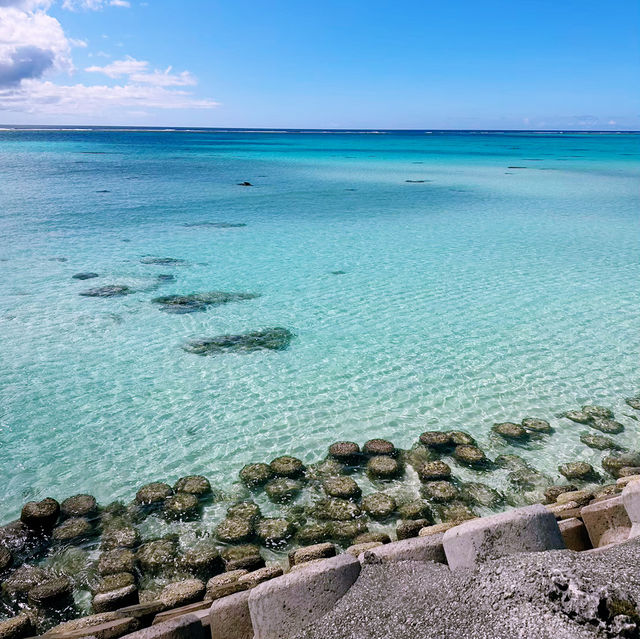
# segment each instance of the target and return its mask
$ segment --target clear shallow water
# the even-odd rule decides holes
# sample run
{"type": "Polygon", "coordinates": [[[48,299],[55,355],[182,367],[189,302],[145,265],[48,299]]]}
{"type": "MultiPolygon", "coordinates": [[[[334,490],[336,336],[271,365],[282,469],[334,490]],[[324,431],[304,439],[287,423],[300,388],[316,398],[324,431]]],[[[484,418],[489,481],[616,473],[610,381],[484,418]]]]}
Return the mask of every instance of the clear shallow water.
{"type": "Polygon", "coordinates": [[[174,132],[0,131],[0,342],[0,521],[14,517],[26,499],[91,492],[102,502],[130,498],[141,483],[203,472],[218,487],[229,490],[243,464],[290,452],[309,462],[319,459],[334,440],[388,437],[398,446],[410,446],[423,430],[459,428],[473,433],[489,455],[517,451],[553,475],[558,464],[577,457],[596,463],[602,455],[579,443],[581,427],[553,416],[589,401],[610,405],[627,428],[619,442],[636,445],[640,428],[622,399],[639,391],[640,277],[637,180],[640,158],[636,135],[343,134],[174,132]],[[179,348],[186,339],[271,327],[286,326],[297,334],[287,352],[197,357],[179,348]],[[213,290],[257,292],[262,297],[184,316],[161,313],[149,300],[158,295],[213,290]],[[530,414],[552,420],[556,433],[528,451],[501,445],[488,436],[493,421],[518,420],[530,414]],[[139,292],[123,298],[95,299],[78,296],[81,290],[110,283],[131,285],[139,292]],[[184,266],[141,265],[144,255],[181,257],[184,266]],[[248,224],[242,228],[184,226],[210,221],[248,224]],[[96,271],[102,278],[81,282],[70,279],[77,271],[96,271]],[[156,287],[159,273],[174,273],[175,282],[156,287]],[[249,179],[251,189],[235,185],[249,179]]]}

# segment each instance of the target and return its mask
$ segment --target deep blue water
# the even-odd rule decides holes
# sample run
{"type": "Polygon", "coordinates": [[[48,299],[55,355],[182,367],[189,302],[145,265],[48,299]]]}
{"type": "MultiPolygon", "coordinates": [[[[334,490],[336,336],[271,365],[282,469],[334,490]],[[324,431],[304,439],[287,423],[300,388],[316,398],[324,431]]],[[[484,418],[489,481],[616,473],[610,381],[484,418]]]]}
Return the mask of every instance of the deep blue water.
{"type": "Polygon", "coordinates": [[[582,428],[555,416],[589,401],[610,405],[627,428],[618,441],[633,446],[640,429],[622,398],[640,391],[639,135],[626,134],[343,133],[172,131],[0,131],[0,486],[0,520],[14,517],[26,499],[91,492],[102,502],[130,498],[141,483],[203,472],[221,489],[231,490],[241,465],[290,453],[312,462],[335,440],[389,437],[397,446],[409,446],[424,429],[463,429],[473,433],[491,456],[509,450],[488,436],[491,423],[533,415],[552,420],[556,433],[524,453],[540,470],[554,474],[559,463],[576,458],[597,462],[601,455],[578,442],[582,428]],[[286,326],[296,334],[288,350],[200,357],[181,350],[186,339],[286,326]],[[162,313],[150,300],[159,295],[216,290],[260,293],[258,298],[182,315],[162,313]],[[132,295],[98,300],[77,293],[105,284],[124,284],[136,290],[132,295]],[[144,255],[185,259],[177,265],[141,264],[144,255]],[[101,277],[83,282],[70,277],[80,271],[95,271],[101,277]],[[236,229],[196,225],[205,222],[247,224],[236,229]],[[176,281],[159,284],[157,275],[171,273],[176,281]]]}

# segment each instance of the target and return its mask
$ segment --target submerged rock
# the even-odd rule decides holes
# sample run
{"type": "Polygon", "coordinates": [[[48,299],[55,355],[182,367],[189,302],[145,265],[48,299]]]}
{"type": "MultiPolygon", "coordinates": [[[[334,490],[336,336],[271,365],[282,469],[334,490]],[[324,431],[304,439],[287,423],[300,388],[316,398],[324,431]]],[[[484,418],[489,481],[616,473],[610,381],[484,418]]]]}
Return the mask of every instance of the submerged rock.
{"type": "Polygon", "coordinates": [[[269,548],[279,548],[285,545],[292,538],[295,533],[295,526],[285,519],[279,518],[267,518],[260,521],[257,526],[256,531],[258,537],[265,546],[269,548]]]}
{"type": "Polygon", "coordinates": [[[452,434],[448,432],[432,431],[426,431],[420,435],[419,439],[422,444],[437,451],[444,451],[453,446],[452,434]]]}
{"type": "Polygon", "coordinates": [[[293,337],[293,333],[287,329],[279,327],[237,335],[225,335],[191,341],[184,345],[183,349],[190,353],[201,355],[207,355],[228,352],[250,352],[262,350],[271,350],[278,351],[287,349],[293,337]]]}
{"type": "Polygon", "coordinates": [[[592,418],[604,418],[609,419],[613,418],[614,414],[611,410],[605,407],[594,405],[586,405],[582,407],[582,412],[592,418]]]}
{"type": "Polygon", "coordinates": [[[635,410],[640,410],[640,397],[636,396],[637,397],[630,397],[625,399],[626,404],[635,410]]]}
{"type": "Polygon", "coordinates": [[[421,499],[414,499],[399,506],[397,510],[401,519],[405,520],[432,519],[432,513],[428,504],[421,499]]]}
{"type": "Polygon", "coordinates": [[[317,501],[312,507],[311,512],[314,517],[320,520],[326,520],[347,521],[358,517],[362,514],[360,508],[352,501],[336,498],[328,498],[317,501]]]}
{"type": "Polygon", "coordinates": [[[424,484],[421,490],[423,497],[431,501],[438,503],[449,502],[460,498],[459,490],[450,481],[431,481],[424,484]]]}
{"type": "Polygon", "coordinates": [[[402,472],[402,468],[399,462],[391,457],[386,455],[376,455],[367,462],[366,469],[367,475],[373,479],[391,479],[399,476],[402,472]]]}
{"type": "Polygon", "coordinates": [[[296,541],[302,545],[306,545],[320,543],[324,542],[331,538],[331,530],[330,525],[326,522],[321,522],[304,525],[300,528],[296,534],[296,541]]]}
{"type": "Polygon", "coordinates": [[[347,469],[342,463],[335,459],[331,458],[329,458],[311,465],[307,469],[305,475],[307,479],[314,480],[323,480],[329,477],[334,477],[344,475],[347,469]]]}
{"type": "Polygon", "coordinates": [[[363,510],[372,518],[382,520],[388,518],[395,511],[397,506],[396,501],[393,497],[384,493],[378,492],[367,495],[363,498],[361,504],[363,510]]]}
{"type": "Polygon", "coordinates": [[[563,416],[577,423],[584,424],[589,424],[591,420],[591,416],[583,411],[579,410],[573,410],[565,412],[563,416]]]}
{"type": "Polygon", "coordinates": [[[135,567],[136,560],[136,556],[130,549],[116,549],[104,552],[100,556],[98,563],[98,573],[103,576],[126,572],[133,572],[135,567]]]}
{"type": "Polygon", "coordinates": [[[129,286],[123,285],[107,285],[105,286],[93,288],[79,293],[80,296],[93,297],[111,297],[124,296],[135,292],[129,286]]]}
{"type": "Polygon", "coordinates": [[[351,477],[343,476],[339,476],[335,477],[329,477],[323,481],[323,488],[327,496],[353,500],[357,499],[361,496],[362,492],[359,486],[351,477]]]}
{"type": "Polygon", "coordinates": [[[173,488],[174,492],[179,493],[179,492],[191,494],[201,498],[211,494],[212,490],[209,480],[205,477],[201,475],[184,476],[177,480],[173,488]]]}
{"type": "MultiPolygon", "coordinates": [[[[138,550],[135,556],[143,571],[152,574],[157,574],[176,565],[176,545],[171,539],[161,539],[144,543],[138,550]]],[[[114,551],[117,552],[127,552],[125,551],[114,551]]]]}
{"type": "Polygon", "coordinates": [[[474,438],[469,434],[463,431],[449,431],[448,435],[450,436],[451,442],[454,446],[464,445],[475,446],[476,442],[474,438]]]}
{"type": "Polygon", "coordinates": [[[173,490],[168,484],[161,482],[152,482],[140,488],[136,494],[136,502],[141,505],[146,506],[158,506],[164,503],[166,498],[173,494],[173,490]]]}
{"type": "Polygon", "coordinates": [[[633,452],[629,451],[611,455],[604,457],[602,461],[602,467],[614,477],[619,477],[623,468],[630,467],[640,467],[640,452],[633,452]]]}
{"type": "Polygon", "coordinates": [[[227,510],[227,517],[232,518],[238,518],[246,520],[255,525],[261,518],[262,514],[259,506],[252,501],[243,501],[230,506],[227,510]]]}
{"type": "Polygon", "coordinates": [[[566,485],[557,485],[551,486],[544,491],[544,495],[548,503],[554,504],[560,495],[565,493],[572,492],[578,490],[577,486],[571,484],[566,485]]]}
{"type": "Polygon", "coordinates": [[[172,521],[190,521],[196,519],[200,516],[200,504],[197,496],[189,493],[180,492],[165,498],[163,506],[163,514],[166,519],[172,521]]]}
{"type": "Polygon", "coordinates": [[[92,518],[96,516],[97,512],[97,504],[96,500],[92,495],[84,494],[79,494],[64,500],[60,506],[61,514],[65,517],[72,518],[83,517],[92,518]]]}
{"type": "Polygon", "coordinates": [[[21,512],[21,521],[27,526],[32,529],[49,531],[54,527],[58,519],[60,511],[60,506],[58,502],[51,498],[46,498],[38,502],[32,501],[25,504],[21,512]]]}
{"type": "Polygon", "coordinates": [[[394,456],[396,453],[396,449],[392,443],[383,439],[373,439],[366,442],[363,447],[363,453],[370,456],[381,455],[394,456]]]}
{"type": "Polygon", "coordinates": [[[88,519],[81,517],[77,517],[68,519],[54,529],[52,533],[53,540],[58,543],[78,543],[90,537],[94,531],[88,519]]]}
{"type": "Polygon", "coordinates": [[[191,573],[196,575],[201,578],[207,579],[214,575],[218,574],[224,570],[224,565],[220,554],[216,548],[209,543],[200,543],[184,552],[180,560],[180,565],[191,573]]]}
{"type": "Polygon", "coordinates": [[[140,536],[137,530],[131,526],[114,527],[104,529],[101,540],[101,548],[104,550],[112,550],[118,548],[135,548],[140,542],[140,536]]]}
{"type": "Polygon", "coordinates": [[[482,506],[488,508],[496,508],[504,503],[505,497],[501,492],[485,484],[477,482],[468,482],[461,485],[461,495],[464,501],[470,504],[482,506]]]}
{"type": "Polygon", "coordinates": [[[457,445],[453,452],[454,458],[460,463],[472,467],[479,467],[487,465],[489,461],[484,452],[480,448],[475,445],[457,445]]]}
{"type": "Polygon", "coordinates": [[[368,532],[368,526],[365,520],[360,519],[356,520],[344,521],[333,520],[330,525],[331,533],[331,537],[340,543],[347,545],[350,545],[356,537],[367,532],[368,532]]]}
{"type": "Polygon", "coordinates": [[[206,586],[200,579],[188,579],[182,581],[169,584],[161,592],[159,599],[167,608],[179,607],[200,601],[204,598],[206,591],[206,586]]]}
{"type": "Polygon", "coordinates": [[[341,441],[333,444],[329,447],[329,455],[340,462],[347,464],[356,464],[360,456],[360,448],[358,444],[350,441],[341,441]]]}
{"type": "Polygon", "coordinates": [[[57,577],[45,581],[30,590],[28,594],[28,600],[33,605],[45,608],[63,608],[72,604],[72,599],[71,597],[73,589],[71,581],[66,577],[57,577]]]}
{"type": "Polygon", "coordinates": [[[590,433],[583,433],[580,437],[580,441],[589,447],[598,450],[622,450],[623,448],[612,439],[604,436],[590,433]]]}
{"type": "Polygon", "coordinates": [[[206,222],[202,222],[184,223],[183,226],[191,228],[192,227],[205,227],[225,229],[232,228],[238,228],[245,227],[248,225],[245,223],[215,222],[204,221],[206,222]]]}
{"type": "Polygon", "coordinates": [[[253,538],[254,530],[253,521],[236,517],[227,517],[220,522],[216,528],[216,534],[220,541],[227,543],[241,544],[253,538]]]}
{"type": "Polygon", "coordinates": [[[140,259],[140,263],[144,264],[161,265],[184,264],[186,261],[183,259],[168,257],[158,257],[148,256],[140,259]]]}
{"type": "Polygon", "coordinates": [[[15,600],[26,595],[30,590],[46,580],[48,576],[47,572],[40,567],[24,564],[15,570],[2,584],[2,593],[11,600],[15,600]]]}
{"type": "Polygon", "coordinates": [[[525,441],[529,435],[526,429],[522,425],[510,422],[506,422],[502,423],[493,424],[492,431],[508,441],[525,441]]]}
{"type": "Polygon", "coordinates": [[[152,302],[160,306],[160,310],[170,313],[181,314],[204,311],[209,307],[215,307],[237,301],[256,299],[260,295],[251,293],[239,293],[216,291],[211,292],[195,294],[162,296],[153,299],[152,302]]]}
{"type": "Polygon", "coordinates": [[[527,417],[522,420],[522,425],[527,431],[535,433],[543,433],[547,434],[553,432],[550,424],[548,421],[536,418],[527,417]]]}
{"type": "Polygon", "coordinates": [[[413,444],[411,448],[403,453],[401,460],[408,464],[417,472],[426,463],[436,460],[438,455],[433,450],[418,441],[417,443],[413,444]]]}
{"type": "Polygon", "coordinates": [[[297,458],[287,455],[276,458],[270,462],[270,468],[277,477],[298,478],[304,474],[305,468],[303,462],[297,458]]]}
{"type": "Polygon", "coordinates": [[[445,480],[451,478],[451,468],[445,462],[439,461],[433,461],[425,464],[418,470],[419,478],[423,481],[445,480]]]}
{"type": "Polygon", "coordinates": [[[597,476],[593,467],[588,462],[568,462],[570,463],[563,464],[558,467],[558,471],[569,480],[574,479],[584,480],[593,479],[597,476]]]}
{"type": "Polygon", "coordinates": [[[95,278],[99,277],[99,274],[92,272],[80,272],[80,273],[73,274],[72,279],[82,280],[86,280],[95,278]]]}
{"type": "Polygon", "coordinates": [[[273,478],[274,474],[270,466],[264,463],[246,464],[241,470],[239,474],[241,481],[247,486],[251,488],[264,485],[271,479],[273,478]]]}
{"type": "Polygon", "coordinates": [[[591,418],[590,426],[605,433],[610,434],[618,434],[624,431],[624,425],[619,422],[609,418],[601,417],[595,417],[591,418]]]}
{"type": "Polygon", "coordinates": [[[302,489],[302,483],[297,480],[285,477],[281,477],[269,481],[265,486],[265,491],[269,499],[275,503],[287,503],[293,501],[300,493],[302,489]]]}

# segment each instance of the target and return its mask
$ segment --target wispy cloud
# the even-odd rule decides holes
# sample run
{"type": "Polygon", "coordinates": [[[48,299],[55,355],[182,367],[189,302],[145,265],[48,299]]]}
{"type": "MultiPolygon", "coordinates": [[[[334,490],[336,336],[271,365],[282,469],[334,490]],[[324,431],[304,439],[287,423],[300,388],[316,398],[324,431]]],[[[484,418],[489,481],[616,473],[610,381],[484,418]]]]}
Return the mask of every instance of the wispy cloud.
{"type": "Polygon", "coordinates": [[[132,57],[128,56],[121,60],[117,60],[105,66],[91,66],[86,68],[86,72],[101,73],[111,78],[116,78],[128,76],[129,81],[136,83],[147,84],[166,87],[173,86],[193,86],[197,84],[196,78],[189,71],[184,71],[176,74],[172,73],[172,66],[168,66],[164,71],[158,70],[149,71],[149,62],[138,60],[132,57]]]}

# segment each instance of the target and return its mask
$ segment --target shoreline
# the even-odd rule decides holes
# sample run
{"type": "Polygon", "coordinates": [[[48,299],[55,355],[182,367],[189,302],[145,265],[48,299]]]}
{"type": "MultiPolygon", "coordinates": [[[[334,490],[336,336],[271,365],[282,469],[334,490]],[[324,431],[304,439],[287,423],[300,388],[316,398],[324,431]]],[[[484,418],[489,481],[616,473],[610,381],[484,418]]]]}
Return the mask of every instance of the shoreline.
{"type": "MultiPolygon", "coordinates": [[[[133,502],[99,505],[91,495],[76,495],[60,502],[49,498],[24,505],[20,519],[0,527],[0,571],[4,617],[10,618],[27,610],[38,619],[36,626],[45,632],[57,622],[113,607],[102,595],[124,589],[127,603],[153,601],[173,583],[191,579],[204,584],[216,575],[241,570],[270,572],[272,577],[283,570],[297,549],[322,544],[344,551],[355,544],[371,548],[425,535],[429,528],[438,534],[465,521],[544,501],[557,518],[570,519],[591,502],[618,496],[629,478],[640,473],[640,452],[622,448],[613,438],[625,428],[605,406],[587,406],[564,414],[582,431],[582,444],[603,451],[602,469],[579,461],[559,466],[562,481],[543,475],[518,455],[506,453],[490,460],[465,431],[426,431],[409,450],[396,449],[388,440],[372,439],[361,446],[352,442],[335,442],[321,461],[307,465],[288,455],[244,466],[239,475],[244,488],[233,495],[218,493],[204,476],[186,476],[172,484],[156,482],[140,487],[133,502]],[[55,606],[42,605],[30,594],[35,582],[57,581],[61,591],[55,606]],[[481,481],[497,471],[508,478],[502,491],[481,481]],[[209,508],[222,513],[215,525],[198,523],[209,508]],[[462,481],[456,474],[461,467],[469,471],[474,481],[462,481]],[[420,489],[416,496],[414,483],[417,477],[420,489]]],[[[554,435],[551,425],[543,419],[526,418],[519,424],[508,422],[493,425],[491,435],[507,443],[509,453],[554,435]]],[[[625,399],[632,412],[640,411],[638,396],[625,399]]]]}

